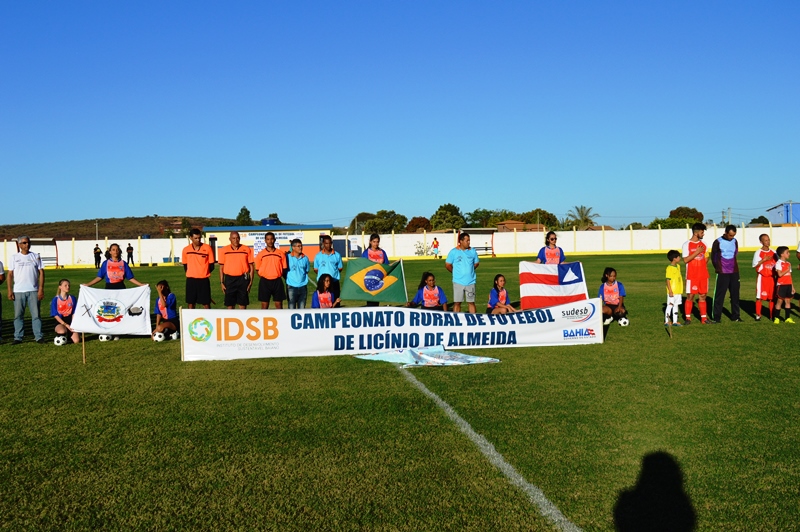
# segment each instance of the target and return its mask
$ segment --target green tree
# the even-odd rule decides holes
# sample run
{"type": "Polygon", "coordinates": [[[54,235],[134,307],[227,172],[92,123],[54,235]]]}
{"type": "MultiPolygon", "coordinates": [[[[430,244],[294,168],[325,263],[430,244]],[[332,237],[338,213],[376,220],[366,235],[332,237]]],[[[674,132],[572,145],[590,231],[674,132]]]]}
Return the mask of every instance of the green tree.
{"type": "Polygon", "coordinates": [[[240,210],[236,218],[236,225],[241,226],[250,226],[254,225],[250,212],[245,205],[240,210]]]}
{"type": "Polygon", "coordinates": [[[769,225],[769,220],[763,215],[756,218],[754,218],[748,223],[751,224],[758,224],[769,225]]]}
{"type": "Polygon", "coordinates": [[[620,228],[620,230],[624,230],[635,229],[633,230],[641,229],[645,227],[642,223],[638,222],[634,222],[620,228]]]}
{"type": "Polygon", "coordinates": [[[432,228],[429,218],[418,216],[412,218],[408,223],[405,229],[405,233],[415,233],[419,231],[430,231],[432,228]]]}
{"type": "Polygon", "coordinates": [[[452,229],[460,229],[467,226],[463,217],[455,215],[449,212],[444,211],[442,212],[438,212],[430,219],[433,230],[452,229]]]}
{"type": "Polygon", "coordinates": [[[681,206],[669,212],[669,218],[691,218],[698,222],[702,222],[704,217],[703,218],[703,213],[694,208],[681,206]]]}
{"type": "Polygon", "coordinates": [[[452,204],[448,203],[440,206],[430,220],[433,230],[450,229],[460,229],[467,226],[463,215],[458,207],[452,204]]]}
{"type": "Polygon", "coordinates": [[[366,222],[370,220],[376,216],[376,214],[367,212],[359,212],[350,223],[347,231],[351,234],[357,234],[365,231],[365,226],[366,222]]]}
{"type": "Polygon", "coordinates": [[[533,224],[537,223],[542,224],[549,229],[559,226],[559,221],[555,214],[539,208],[520,214],[521,221],[527,224],[533,224]]]}
{"type": "Polygon", "coordinates": [[[276,224],[279,225],[283,224],[282,223],[279,218],[278,213],[270,213],[268,216],[268,218],[273,218],[276,220],[276,224]]]}
{"type": "Polygon", "coordinates": [[[660,224],[662,229],[670,229],[685,228],[687,224],[691,227],[693,224],[698,222],[698,220],[694,218],[670,218],[672,217],[663,219],[657,218],[652,221],[648,226],[651,229],[657,229],[660,224]]]}
{"type": "Polygon", "coordinates": [[[364,229],[366,233],[372,233],[387,234],[393,232],[399,232],[404,230],[408,222],[407,217],[392,210],[379,210],[373,218],[366,222],[364,229]]]}
{"type": "Polygon", "coordinates": [[[465,219],[468,227],[481,228],[489,227],[489,222],[495,212],[487,209],[480,208],[468,213],[467,212],[465,219]]]}
{"type": "Polygon", "coordinates": [[[189,235],[190,230],[191,232],[192,226],[190,221],[188,218],[184,217],[181,221],[181,235],[185,236],[185,237],[189,235]]]}
{"type": "Polygon", "coordinates": [[[571,210],[567,212],[568,219],[570,219],[578,229],[584,229],[595,225],[594,219],[600,215],[592,212],[592,208],[581,205],[579,206],[574,206],[571,210]]]}

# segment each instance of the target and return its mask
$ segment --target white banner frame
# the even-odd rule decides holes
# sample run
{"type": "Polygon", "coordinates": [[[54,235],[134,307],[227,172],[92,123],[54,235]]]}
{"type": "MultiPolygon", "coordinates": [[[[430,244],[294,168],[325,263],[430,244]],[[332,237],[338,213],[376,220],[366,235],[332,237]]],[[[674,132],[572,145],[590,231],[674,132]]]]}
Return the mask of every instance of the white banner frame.
{"type": "Polygon", "coordinates": [[[324,309],[239,310],[211,309],[181,309],[181,355],[183,361],[222,360],[286,357],[366,354],[392,349],[441,345],[453,350],[481,348],[547,346],[603,343],[602,301],[596,298],[543,309],[527,310],[504,315],[471,314],[421,310],[402,307],[371,307],[324,309]]]}

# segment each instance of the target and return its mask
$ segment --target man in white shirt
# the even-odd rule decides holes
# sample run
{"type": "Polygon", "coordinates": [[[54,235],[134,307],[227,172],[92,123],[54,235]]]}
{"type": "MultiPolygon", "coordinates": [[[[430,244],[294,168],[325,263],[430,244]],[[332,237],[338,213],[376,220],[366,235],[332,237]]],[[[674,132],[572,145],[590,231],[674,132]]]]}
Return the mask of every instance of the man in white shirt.
{"type": "Polygon", "coordinates": [[[8,299],[14,302],[15,315],[14,322],[14,339],[12,344],[20,344],[24,335],[24,316],[26,307],[30,309],[33,333],[37,343],[44,343],[40,313],[40,303],[44,297],[44,271],[40,256],[36,253],[30,251],[30,238],[22,235],[18,240],[19,252],[12,255],[8,268],[8,299]]]}

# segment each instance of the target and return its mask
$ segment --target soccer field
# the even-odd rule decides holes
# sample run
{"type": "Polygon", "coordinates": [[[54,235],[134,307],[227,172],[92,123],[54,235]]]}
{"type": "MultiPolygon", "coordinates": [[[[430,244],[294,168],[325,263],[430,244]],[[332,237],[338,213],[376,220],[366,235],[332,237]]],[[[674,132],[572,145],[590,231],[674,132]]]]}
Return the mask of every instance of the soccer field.
{"type": "MultiPolygon", "coordinates": [[[[11,347],[13,304],[3,300],[3,343],[0,347],[0,526],[10,529],[87,529],[456,530],[553,530],[526,493],[514,486],[442,410],[391,364],[363,361],[348,356],[181,363],[179,342],[154,343],[145,338],[128,338],[109,343],[86,341],[88,365],[82,365],[80,345],[52,346],[52,321],[45,320],[48,345],[33,344],[27,323],[25,344],[11,347]]],[[[743,322],[678,328],[670,340],[663,326],[665,256],[568,257],[583,261],[591,295],[596,294],[604,266],[614,266],[627,291],[631,323],[627,329],[611,324],[603,345],[471,350],[467,353],[500,358],[500,364],[411,370],[417,379],[449,405],[576,526],[588,530],[611,530],[619,492],[635,488],[644,457],[661,450],[675,459],[700,530],[790,530],[798,528],[800,471],[800,400],[797,340],[800,326],[752,320],[754,280],[749,253],[741,253],[743,322]]],[[[511,298],[518,299],[517,259],[482,259],[478,274],[479,311],[483,311],[494,274],[505,273],[511,298]]],[[[406,262],[407,290],[413,297],[422,271],[431,270],[450,298],[451,282],[442,259],[406,262]]],[[[152,284],[165,277],[182,300],[182,268],[134,268],[138,279],[152,284]]],[[[69,277],[75,290],[95,273],[85,270],[47,271],[45,315],[59,278],[69,277]]]]}

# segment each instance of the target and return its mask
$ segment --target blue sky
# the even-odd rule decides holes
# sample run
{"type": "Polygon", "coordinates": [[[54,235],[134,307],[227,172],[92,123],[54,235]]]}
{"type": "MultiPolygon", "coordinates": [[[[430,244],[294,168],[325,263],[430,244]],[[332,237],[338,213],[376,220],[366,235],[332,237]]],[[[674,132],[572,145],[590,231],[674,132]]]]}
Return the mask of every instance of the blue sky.
{"type": "Polygon", "coordinates": [[[766,207],[791,199],[797,201],[800,160],[800,2],[344,2],[25,2],[0,4],[0,170],[4,195],[0,224],[149,215],[234,217],[245,204],[256,218],[277,211],[284,222],[346,224],[358,211],[394,210],[407,216],[431,216],[439,205],[450,201],[466,212],[479,208],[525,211],[541,207],[562,217],[574,205],[591,206],[611,226],[667,216],[670,209],[688,204],[718,222],[721,210],[732,207],[736,223],[763,214],[766,207]]]}

